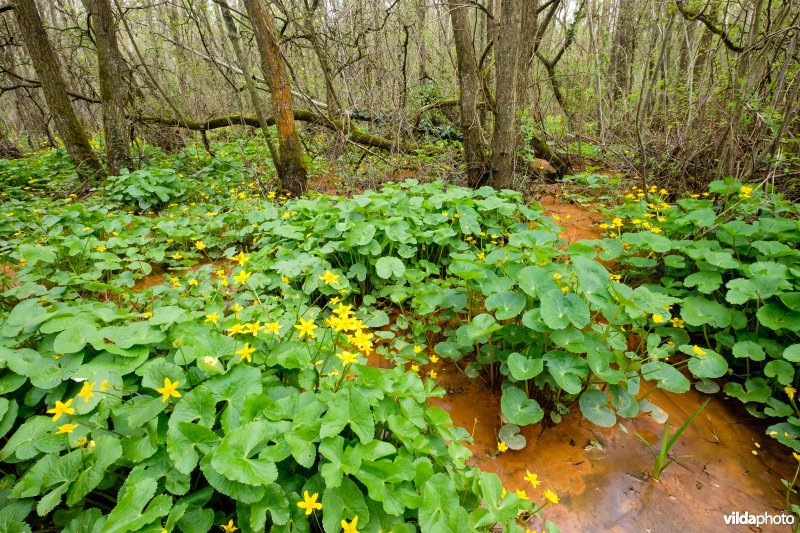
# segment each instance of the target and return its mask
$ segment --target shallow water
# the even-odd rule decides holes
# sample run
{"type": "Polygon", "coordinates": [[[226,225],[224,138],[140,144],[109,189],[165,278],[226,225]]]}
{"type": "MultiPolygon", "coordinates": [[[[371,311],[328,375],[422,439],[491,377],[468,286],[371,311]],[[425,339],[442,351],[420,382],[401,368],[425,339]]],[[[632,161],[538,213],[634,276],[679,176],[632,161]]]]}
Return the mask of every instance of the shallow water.
{"type": "MultiPolygon", "coordinates": [[[[430,403],[449,412],[454,422],[473,433],[473,464],[499,475],[507,490],[524,489],[530,497],[538,498],[546,487],[559,494],[560,504],[547,506],[541,513],[565,531],[648,531],[655,532],[732,530],[737,531],[758,531],[744,526],[724,526],[723,516],[734,511],[777,514],[784,508],[786,492],[780,478],[791,479],[797,464],[789,450],[764,434],[765,423],[752,418],[737,401],[714,396],[672,448],[672,455],[681,457],[663,472],[660,481],[649,479],[653,460],[647,448],[633,433],[637,432],[649,442],[659,444],[664,427],[648,416],[622,421],[628,431],[594,426],[579,414],[568,414],[558,426],[545,428],[539,424],[522,429],[528,445],[521,450],[497,454],[497,435],[501,426],[499,393],[482,387],[479,380],[470,380],[453,366],[439,363],[439,383],[449,392],[443,399],[433,399],[430,403]],[[535,490],[523,479],[527,470],[537,474],[542,484],[535,490]]],[[[656,389],[647,398],[668,412],[670,427],[679,427],[708,396],[694,391],[679,396],[656,389]]],[[[765,527],[762,531],[790,531],[788,526],[765,527]]]]}

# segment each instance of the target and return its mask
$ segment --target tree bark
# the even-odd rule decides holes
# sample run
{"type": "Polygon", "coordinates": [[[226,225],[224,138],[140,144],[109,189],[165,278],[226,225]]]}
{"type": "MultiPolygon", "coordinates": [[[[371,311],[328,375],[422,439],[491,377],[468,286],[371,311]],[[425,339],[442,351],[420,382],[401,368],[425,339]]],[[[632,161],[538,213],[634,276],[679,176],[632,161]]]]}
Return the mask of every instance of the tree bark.
{"type": "Polygon", "coordinates": [[[484,184],[488,175],[486,159],[482,145],[481,124],[479,114],[479,97],[482,91],[480,77],[478,72],[468,6],[459,0],[455,0],[449,3],[450,14],[456,50],[457,64],[460,92],[461,126],[463,137],[464,153],[468,184],[472,187],[478,187],[484,184]]]}
{"type": "Polygon", "coordinates": [[[35,0],[17,0],[14,9],[21,34],[42,87],[45,99],[52,115],[59,135],[79,175],[85,179],[95,180],[104,174],[101,164],[91,147],[86,134],[71,103],[56,55],[46,34],[35,0]]]}
{"type": "Polygon", "coordinates": [[[240,69],[245,79],[248,95],[261,128],[271,156],[277,167],[279,159],[279,154],[270,137],[269,126],[263,113],[261,105],[247,58],[241,47],[239,34],[226,0],[218,0],[220,11],[240,69]]]}
{"type": "Polygon", "coordinates": [[[116,26],[110,0],[83,0],[91,15],[96,44],[99,72],[99,80],[102,103],[103,127],[106,145],[106,163],[110,174],[118,176],[122,168],[131,168],[129,128],[127,127],[125,106],[128,98],[130,73],[119,49],[116,31],[116,26]]]}
{"type": "Polygon", "coordinates": [[[495,57],[497,66],[496,87],[495,91],[496,101],[492,157],[492,185],[498,188],[509,188],[513,186],[514,165],[516,156],[517,137],[516,104],[516,91],[522,20],[522,0],[503,0],[501,7],[501,32],[498,39],[495,57]]]}
{"type": "Polygon", "coordinates": [[[291,89],[286,67],[274,34],[272,16],[263,0],[245,0],[244,3],[252,24],[261,57],[263,71],[271,89],[280,153],[280,161],[276,163],[283,187],[296,196],[305,192],[307,184],[307,173],[302,146],[297,132],[293,113],[291,89]]]}

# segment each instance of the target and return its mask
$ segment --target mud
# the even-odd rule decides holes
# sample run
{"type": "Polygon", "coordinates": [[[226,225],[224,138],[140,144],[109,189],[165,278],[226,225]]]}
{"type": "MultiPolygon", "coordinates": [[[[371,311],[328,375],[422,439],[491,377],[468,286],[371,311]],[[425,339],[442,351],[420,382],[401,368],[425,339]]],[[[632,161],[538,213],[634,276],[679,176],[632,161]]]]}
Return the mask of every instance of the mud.
{"type": "MultiPolygon", "coordinates": [[[[664,427],[648,416],[619,421],[628,429],[595,427],[578,413],[569,414],[555,427],[543,428],[541,424],[522,428],[527,444],[522,450],[497,453],[497,435],[501,427],[499,393],[465,376],[453,364],[437,365],[438,383],[449,392],[444,398],[431,400],[431,404],[449,412],[454,423],[472,432],[473,463],[484,470],[498,474],[507,490],[525,489],[528,496],[540,500],[543,489],[550,488],[559,495],[560,504],[545,507],[541,515],[555,523],[565,532],[581,531],[642,532],[715,531],[725,528],[723,515],[736,511],[777,514],[784,508],[786,493],[780,478],[791,479],[797,464],[788,450],[765,434],[766,424],[749,416],[737,401],[714,397],[677,441],[670,455],[679,459],[663,472],[659,481],[650,478],[653,460],[646,446],[633,433],[638,433],[650,443],[658,446],[664,427]],[[537,474],[542,484],[535,490],[524,478],[527,471],[537,474]]],[[[695,391],[678,396],[657,389],[647,398],[668,413],[670,427],[679,427],[708,397],[695,391]]],[[[791,531],[787,526],[764,527],[763,531],[791,531]]],[[[745,526],[728,526],[731,531],[758,531],[745,526]]],[[[543,523],[533,522],[529,528],[543,527],[543,523]]],[[[643,391],[653,388],[651,384],[644,384],[643,391]]]]}

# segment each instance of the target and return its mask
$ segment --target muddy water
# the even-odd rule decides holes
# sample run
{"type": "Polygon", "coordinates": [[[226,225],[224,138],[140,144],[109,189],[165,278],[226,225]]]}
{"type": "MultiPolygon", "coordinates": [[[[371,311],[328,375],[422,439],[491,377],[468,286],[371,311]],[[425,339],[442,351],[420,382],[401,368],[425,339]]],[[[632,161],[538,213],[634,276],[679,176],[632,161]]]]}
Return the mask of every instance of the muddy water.
{"type": "MultiPolygon", "coordinates": [[[[546,487],[559,494],[560,504],[547,506],[541,514],[566,532],[597,531],[628,532],[721,531],[758,531],[747,526],[724,526],[723,515],[736,511],[780,513],[784,505],[786,491],[780,477],[791,479],[796,463],[788,451],[764,434],[764,424],[751,418],[736,401],[714,397],[678,440],[671,453],[680,459],[665,470],[659,482],[649,479],[653,460],[645,445],[633,433],[638,433],[651,443],[658,444],[664,428],[648,416],[622,422],[628,430],[595,427],[579,414],[568,414],[558,426],[543,429],[541,424],[524,428],[527,445],[523,450],[497,453],[497,435],[501,426],[499,394],[466,377],[456,368],[439,363],[439,382],[449,394],[430,403],[449,412],[455,424],[465,428],[473,434],[473,464],[499,475],[507,490],[524,489],[529,496],[539,498],[546,487]],[[537,474],[542,484],[535,490],[523,479],[527,471],[537,474]]],[[[670,426],[680,426],[708,396],[693,391],[680,396],[657,390],[647,398],[668,412],[670,426]]],[[[790,531],[789,526],[767,527],[762,531],[790,531]]],[[[542,523],[531,523],[530,528],[542,527],[542,523]]]]}

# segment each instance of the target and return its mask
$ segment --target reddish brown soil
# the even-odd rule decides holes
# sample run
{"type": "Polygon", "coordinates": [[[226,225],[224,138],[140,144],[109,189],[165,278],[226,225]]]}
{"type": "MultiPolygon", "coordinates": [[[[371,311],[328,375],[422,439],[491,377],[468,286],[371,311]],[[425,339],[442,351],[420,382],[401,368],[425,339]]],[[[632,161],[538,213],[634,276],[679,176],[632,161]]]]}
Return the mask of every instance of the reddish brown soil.
{"type": "Polygon", "coordinates": [[[585,207],[575,204],[563,203],[552,196],[544,196],[538,202],[544,207],[546,216],[558,216],[556,223],[564,228],[559,235],[562,239],[570,243],[575,241],[598,239],[602,237],[602,233],[596,226],[602,219],[600,214],[585,207]]]}

